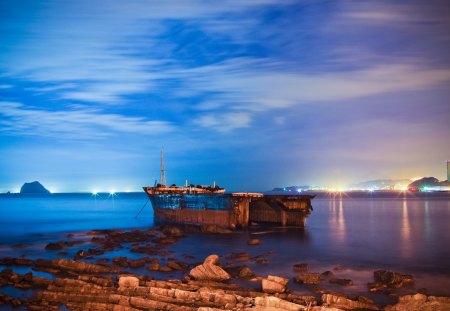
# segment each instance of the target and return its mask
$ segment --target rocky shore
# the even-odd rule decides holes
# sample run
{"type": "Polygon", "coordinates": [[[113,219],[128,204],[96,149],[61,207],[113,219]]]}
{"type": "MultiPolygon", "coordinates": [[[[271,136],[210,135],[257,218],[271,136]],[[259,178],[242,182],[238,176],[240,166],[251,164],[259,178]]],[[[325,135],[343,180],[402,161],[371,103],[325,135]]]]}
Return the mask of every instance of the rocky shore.
{"type": "MultiPolygon", "coordinates": [[[[87,232],[90,238],[89,243],[73,239],[73,235],[68,235],[68,241],[52,242],[45,246],[42,252],[58,252],[56,259],[0,258],[0,266],[5,267],[0,273],[0,305],[29,310],[60,310],[64,308],[72,310],[199,310],[207,311],[220,310],[322,310],[326,311],[351,310],[450,310],[450,298],[429,296],[422,293],[400,296],[394,304],[379,306],[367,297],[349,297],[341,293],[329,292],[317,288],[316,295],[297,295],[289,287],[289,279],[274,275],[256,275],[248,266],[241,264],[248,260],[265,262],[263,257],[252,258],[246,253],[231,253],[228,258],[235,264],[221,264],[226,260],[213,253],[206,257],[203,262],[192,264],[180,258],[171,258],[167,246],[177,242],[192,230],[220,234],[227,233],[217,228],[184,228],[164,226],[145,230],[120,231],[116,230],[98,230],[87,232]],[[106,253],[120,250],[124,244],[130,245],[130,251],[142,257],[135,259],[120,256],[109,259],[99,257],[106,253]],[[2,288],[11,288],[30,293],[26,298],[2,293],[2,288]],[[151,273],[175,272],[179,272],[180,278],[155,278],[151,273]],[[66,250],[76,246],[81,248],[84,243],[90,247],[80,249],[70,258],[66,250]],[[38,276],[42,272],[49,277],[38,276]],[[18,274],[17,270],[29,272],[18,274]],[[244,287],[243,283],[253,285],[244,287]]],[[[330,271],[319,273],[309,271],[307,263],[298,263],[292,267],[294,282],[308,286],[315,286],[325,282],[345,287],[352,286],[353,280],[338,278],[330,271]]],[[[380,292],[390,295],[396,290],[414,282],[413,276],[377,269],[372,283],[367,284],[367,292],[380,292]]],[[[253,239],[248,241],[248,247],[255,247],[264,241],[253,239]]]]}

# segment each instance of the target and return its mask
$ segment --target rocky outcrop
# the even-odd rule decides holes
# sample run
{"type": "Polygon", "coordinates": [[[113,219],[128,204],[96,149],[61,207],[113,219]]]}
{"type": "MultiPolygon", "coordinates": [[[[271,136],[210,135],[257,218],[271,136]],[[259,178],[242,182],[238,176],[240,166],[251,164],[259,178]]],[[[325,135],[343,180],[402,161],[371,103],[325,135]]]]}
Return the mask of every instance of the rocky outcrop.
{"type": "Polygon", "coordinates": [[[286,286],[289,280],[281,277],[269,275],[267,278],[262,279],[262,290],[267,293],[282,293],[286,291],[286,286]]]}
{"type": "Polygon", "coordinates": [[[392,306],[386,307],[385,311],[445,311],[450,310],[450,297],[443,297],[427,296],[419,293],[414,295],[408,295],[400,297],[398,303],[392,306]]]}
{"type": "Polygon", "coordinates": [[[302,284],[318,284],[322,281],[322,277],[320,273],[304,273],[296,276],[295,279],[296,282],[302,284]]]}
{"type": "Polygon", "coordinates": [[[413,283],[413,276],[409,275],[405,275],[394,272],[383,270],[374,271],[374,278],[375,282],[367,284],[371,292],[384,291],[403,287],[406,284],[413,283]]]}
{"type": "Polygon", "coordinates": [[[380,310],[380,308],[375,305],[372,301],[367,298],[363,297],[359,297],[358,300],[352,300],[344,295],[328,294],[322,294],[322,302],[325,307],[330,307],[337,308],[345,310],[361,309],[366,310],[380,310]]]}
{"type": "Polygon", "coordinates": [[[24,183],[20,190],[20,193],[23,194],[50,194],[50,191],[45,188],[40,182],[36,181],[28,183],[24,183]]]}
{"type": "Polygon", "coordinates": [[[78,261],[63,259],[56,259],[51,262],[51,267],[67,272],[72,272],[80,274],[101,274],[105,273],[118,272],[114,267],[110,267],[78,261]]]}
{"type": "Polygon", "coordinates": [[[247,244],[250,245],[257,245],[261,244],[261,240],[259,239],[251,239],[247,241],[247,244]]]}
{"type": "Polygon", "coordinates": [[[230,275],[224,270],[219,266],[219,256],[214,254],[209,256],[205,259],[203,264],[197,266],[190,271],[189,275],[195,279],[198,280],[224,281],[230,279],[230,275]]]}

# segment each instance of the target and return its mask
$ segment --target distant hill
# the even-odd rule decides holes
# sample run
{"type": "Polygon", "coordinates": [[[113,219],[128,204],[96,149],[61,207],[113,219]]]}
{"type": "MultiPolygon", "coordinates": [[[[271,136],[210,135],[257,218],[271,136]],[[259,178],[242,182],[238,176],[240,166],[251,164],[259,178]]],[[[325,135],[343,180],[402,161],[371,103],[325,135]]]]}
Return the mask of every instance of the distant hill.
{"type": "Polygon", "coordinates": [[[424,177],[424,178],[417,180],[408,185],[408,188],[413,188],[420,189],[424,187],[430,187],[439,186],[440,183],[438,179],[434,177],[424,177]]]}
{"type": "Polygon", "coordinates": [[[20,193],[23,193],[48,194],[51,192],[45,188],[42,184],[37,181],[33,181],[35,182],[25,183],[21,188],[20,193]]]}

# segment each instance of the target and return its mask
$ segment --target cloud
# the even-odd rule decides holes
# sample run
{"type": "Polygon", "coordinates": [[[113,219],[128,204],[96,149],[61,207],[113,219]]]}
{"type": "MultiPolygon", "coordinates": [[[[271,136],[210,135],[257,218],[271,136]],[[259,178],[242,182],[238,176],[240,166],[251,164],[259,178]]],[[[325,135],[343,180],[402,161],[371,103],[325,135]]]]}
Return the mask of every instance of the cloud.
{"type": "Polygon", "coordinates": [[[216,92],[219,102],[216,107],[213,103],[201,104],[201,108],[205,109],[209,107],[213,109],[220,105],[222,109],[252,112],[267,111],[273,109],[286,108],[306,103],[323,102],[332,102],[377,95],[393,92],[414,91],[436,87],[450,81],[450,68],[433,69],[410,65],[377,65],[364,69],[349,71],[306,73],[271,70],[269,65],[266,71],[263,64],[257,68],[243,68],[239,60],[237,67],[231,62],[216,65],[176,72],[179,75],[183,75],[190,84],[187,88],[197,92],[216,92]]]}
{"type": "Polygon", "coordinates": [[[235,129],[247,127],[249,126],[251,121],[251,117],[249,113],[239,112],[234,113],[227,113],[219,114],[221,113],[211,114],[207,114],[200,117],[193,122],[198,125],[216,130],[216,131],[225,133],[235,129]]]}
{"type": "Polygon", "coordinates": [[[75,139],[79,140],[103,138],[112,136],[116,133],[145,133],[145,135],[155,135],[172,131],[174,127],[171,123],[163,121],[146,120],[145,118],[125,116],[118,114],[104,113],[97,109],[91,109],[76,107],[78,109],[68,110],[51,111],[24,106],[20,103],[10,102],[0,102],[0,113],[3,117],[0,121],[0,127],[4,133],[9,133],[23,135],[33,135],[51,137],[55,137],[61,139],[75,139]]]}

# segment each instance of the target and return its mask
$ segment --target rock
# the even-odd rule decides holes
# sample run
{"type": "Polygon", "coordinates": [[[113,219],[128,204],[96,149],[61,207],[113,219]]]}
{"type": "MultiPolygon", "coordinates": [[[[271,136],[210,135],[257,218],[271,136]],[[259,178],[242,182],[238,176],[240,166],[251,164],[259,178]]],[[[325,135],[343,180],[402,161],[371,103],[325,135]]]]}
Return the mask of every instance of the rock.
{"type": "Polygon", "coordinates": [[[139,286],[139,280],[137,277],[131,276],[120,276],[119,279],[119,290],[121,290],[131,288],[135,288],[139,286]]]}
{"type": "Polygon", "coordinates": [[[350,299],[344,295],[328,294],[322,294],[322,300],[323,306],[337,308],[347,310],[355,309],[372,310],[379,310],[381,309],[377,306],[370,300],[366,298],[359,299],[356,301],[350,299]]]}
{"type": "Polygon", "coordinates": [[[237,260],[244,261],[249,260],[250,256],[247,252],[240,252],[236,253],[232,253],[226,256],[227,259],[233,260],[237,260]]]}
{"type": "Polygon", "coordinates": [[[64,271],[69,271],[88,274],[91,273],[111,273],[117,270],[110,267],[93,264],[78,261],[62,259],[56,259],[51,262],[52,266],[64,271]]]}
{"type": "Polygon", "coordinates": [[[172,259],[167,261],[167,267],[171,268],[173,270],[182,270],[187,267],[187,265],[183,263],[178,262],[175,260],[172,259]]]}
{"type": "Polygon", "coordinates": [[[230,279],[230,275],[224,270],[218,266],[219,262],[219,256],[214,254],[209,256],[205,259],[204,263],[192,269],[189,274],[191,276],[195,279],[199,280],[224,281],[230,279]]]}
{"type": "Polygon", "coordinates": [[[11,297],[2,293],[0,293],[0,306],[4,304],[8,304],[14,307],[14,308],[18,307],[22,305],[22,301],[18,299],[11,297]]]}
{"type": "Polygon", "coordinates": [[[397,304],[390,306],[388,306],[384,309],[387,311],[445,311],[450,310],[450,297],[443,297],[427,296],[423,294],[417,293],[419,294],[411,295],[401,296],[397,304]]]}
{"type": "Polygon", "coordinates": [[[254,272],[249,268],[249,267],[245,266],[241,269],[240,270],[238,276],[239,278],[248,279],[249,279],[255,276],[254,272]]]}
{"type": "Polygon", "coordinates": [[[128,267],[133,268],[140,268],[145,266],[147,262],[146,258],[142,258],[138,259],[134,259],[136,260],[130,259],[128,259],[127,262],[128,267]]]}
{"type": "Polygon", "coordinates": [[[269,275],[268,277],[264,279],[263,277],[262,282],[262,290],[267,293],[281,293],[285,292],[287,283],[288,283],[288,279],[282,278],[283,277],[273,276],[269,275]]]}
{"type": "Polygon", "coordinates": [[[302,305],[297,304],[287,301],[281,299],[273,296],[265,296],[261,297],[256,297],[255,300],[255,306],[260,307],[264,308],[260,310],[278,310],[295,311],[306,310],[306,307],[302,305]]]}
{"type": "Polygon", "coordinates": [[[168,266],[159,266],[159,267],[158,271],[161,272],[171,272],[173,269],[168,266]]]}
{"type": "Polygon", "coordinates": [[[250,245],[257,245],[261,244],[261,240],[259,239],[251,239],[247,241],[247,244],[250,245]]]}
{"type": "Polygon", "coordinates": [[[303,273],[305,274],[300,274],[295,277],[295,281],[298,283],[305,284],[319,284],[322,280],[321,274],[317,273],[303,273]]]}
{"type": "Polygon", "coordinates": [[[349,286],[353,285],[353,284],[352,280],[348,279],[333,278],[329,280],[329,283],[336,284],[344,286],[349,286]]]}
{"type": "Polygon", "coordinates": [[[321,274],[323,277],[334,277],[334,273],[331,271],[326,271],[321,274]]]}
{"type": "Polygon", "coordinates": [[[182,237],[184,234],[182,230],[178,227],[172,226],[165,226],[162,228],[162,232],[167,236],[174,237],[182,237]]]}
{"type": "Polygon", "coordinates": [[[201,232],[205,233],[226,234],[232,233],[232,231],[230,230],[217,225],[203,225],[201,228],[201,232]]]}
{"type": "Polygon", "coordinates": [[[409,283],[413,283],[413,276],[409,275],[404,275],[394,272],[383,270],[374,271],[374,277],[375,283],[369,283],[368,286],[370,291],[373,292],[388,290],[393,289],[400,288],[409,283]]]}
{"type": "Polygon", "coordinates": [[[147,267],[147,270],[154,271],[158,271],[160,267],[158,259],[152,259],[147,267]]]}
{"type": "Polygon", "coordinates": [[[50,191],[48,190],[41,184],[37,181],[33,181],[35,182],[25,183],[24,183],[20,190],[20,193],[23,194],[50,194],[50,191]]]}
{"type": "Polygon", "coordinates": [[[307,272],[308,270],[308,264],[306,263],[297,263],[299,264],[294,264],[293,266],[293,270],[296,272],[307,272]]]}

